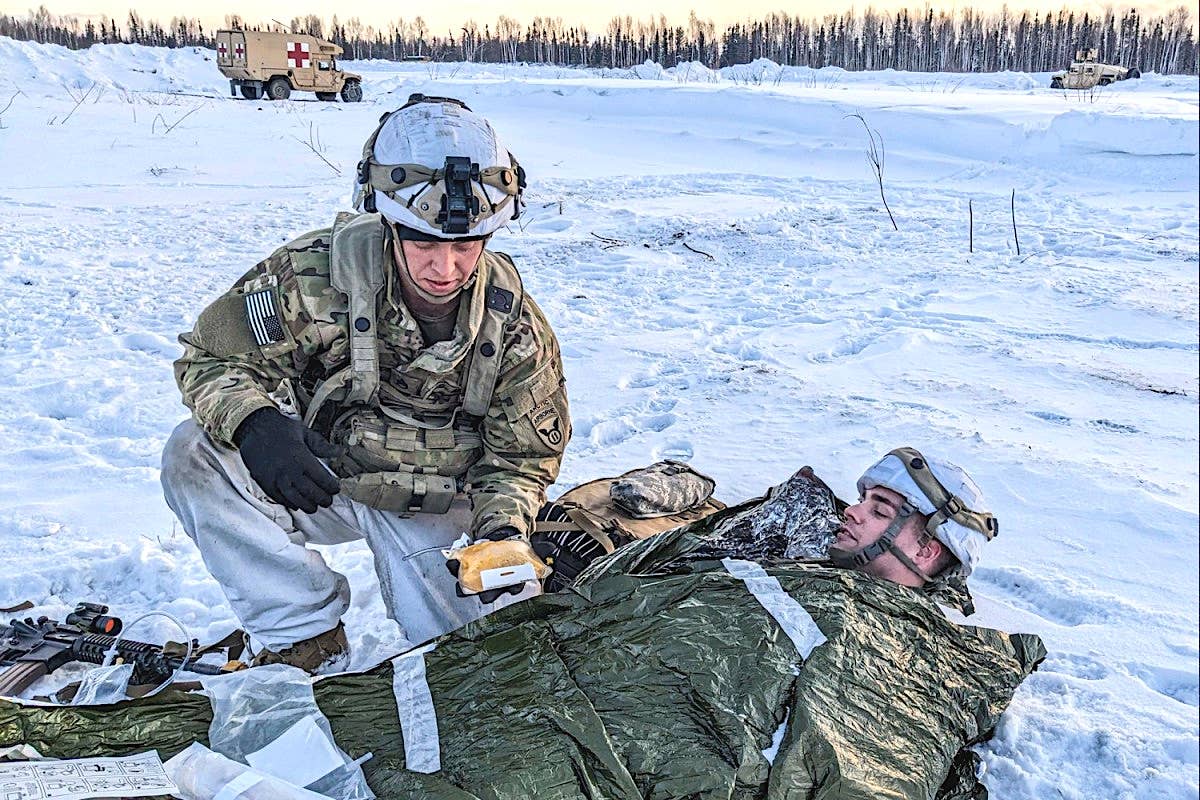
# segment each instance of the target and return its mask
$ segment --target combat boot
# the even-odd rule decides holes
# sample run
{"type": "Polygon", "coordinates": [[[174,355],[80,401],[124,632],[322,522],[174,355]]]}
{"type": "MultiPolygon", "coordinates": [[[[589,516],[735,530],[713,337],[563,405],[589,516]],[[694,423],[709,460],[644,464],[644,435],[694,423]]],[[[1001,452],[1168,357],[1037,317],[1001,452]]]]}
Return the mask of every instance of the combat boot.
{"type": "Polygon", "coordinates": [[[348,666],[350,649],[343,625],[340,621],[335,628],[312,638],[306,639],[278,651],[263,649],[255,655],[251,663],[251,667],[272,664],[285,664],[299,668],[311,674],[334,671],[348,666]]]}

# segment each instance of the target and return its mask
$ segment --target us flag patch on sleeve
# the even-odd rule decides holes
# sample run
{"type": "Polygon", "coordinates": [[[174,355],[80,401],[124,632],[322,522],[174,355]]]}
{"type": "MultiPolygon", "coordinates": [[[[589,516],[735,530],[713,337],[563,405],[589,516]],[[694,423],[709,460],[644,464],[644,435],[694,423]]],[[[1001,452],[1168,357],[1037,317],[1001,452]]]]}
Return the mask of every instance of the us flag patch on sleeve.
{"type": "Polygon", "coordinates": [[[285,340],[286,336],[276,305],[275,295],[273,289],[268,288],[248,293],[244,297],[247,320],[258,345],[262,347],[285,340]]]}

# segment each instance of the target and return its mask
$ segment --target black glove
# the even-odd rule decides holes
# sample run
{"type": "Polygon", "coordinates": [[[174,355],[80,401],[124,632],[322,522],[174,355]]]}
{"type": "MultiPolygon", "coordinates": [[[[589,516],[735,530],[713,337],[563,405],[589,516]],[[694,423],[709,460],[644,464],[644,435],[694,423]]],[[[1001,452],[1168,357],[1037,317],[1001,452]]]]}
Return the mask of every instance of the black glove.
{"type": "MultiPolygon", "coordinates": [[[[490,603],[494,602],[505,594],[518,595],[526,586],[522,583],[510,586],[487,590],[474,594],[482,603],[490,603]]],[[[520,536],[519,532],[514,527],[505,526],[478,537],[477,541],[485,540],[500,541],[520,536]]],[[[448,570],[457,581],[460,564],[457,559],[448,559],[446,563],[448,570]]],[[[455,589],[457,597],[468,597],[468,593],[463,591],[461,585],[456,582],[455,589]]]]}
{"type": "Polygon", "coordinates": [[[252,477],[268,497],[290,509],[312,514],[320,507],[329,507],[340,488],[339,480],[328,471],[318,458],[331,458],[340,454],[341,449],[329,443],[318,433],[305,427],[300,421],[285,416],[273,407],[264,407],[253,412],[239,425],[233,437],[243,461],[252,477]]]}
{"type": "Polygon", "coordinates": [[[543,588],[546,594],[561,591],[571,586],[577,576],[585,570],[592,562],[605,554],[604,548],[595,538],[583,531],[557,531],[548,533],[534,533],[531,537],[530,543],[535,552],[542,560],[553,568],[553,572],[545,579],[543,588]]]}

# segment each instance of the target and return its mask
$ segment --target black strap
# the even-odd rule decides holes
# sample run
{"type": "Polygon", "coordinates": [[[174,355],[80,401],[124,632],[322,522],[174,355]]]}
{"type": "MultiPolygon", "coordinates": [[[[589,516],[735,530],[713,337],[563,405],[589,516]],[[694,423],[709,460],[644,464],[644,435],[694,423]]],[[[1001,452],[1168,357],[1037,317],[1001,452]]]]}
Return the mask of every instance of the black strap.
{"type": "Polygon", "coordinates": [[[857,550],[849,551],[838,548],[830,548],[829,552],[832,561],[839,566],[847,568],[860,568],[875,560],[893,548],[895,540],[904,524],[914,511],[906,504],[900,510],[881,536],[874,542],[857,550]]]}
{"type": "Polygon", "coordinates": [[[928,583],[933,579],[922,570],[897,546],[893,544],[889,549],[893,556],[904,566],[911,572],[921,579],[924,583],[928,583]]]}
{"type": "Polygon", "coordinates": [[[467,111],[472,111],[463,101],[453,98],[442,96],[425,95],[421,93],[412,93],[409,97],[405,104],[401,106],[401,110],[423,103],[446,103],[457,106],[467,111]]]}

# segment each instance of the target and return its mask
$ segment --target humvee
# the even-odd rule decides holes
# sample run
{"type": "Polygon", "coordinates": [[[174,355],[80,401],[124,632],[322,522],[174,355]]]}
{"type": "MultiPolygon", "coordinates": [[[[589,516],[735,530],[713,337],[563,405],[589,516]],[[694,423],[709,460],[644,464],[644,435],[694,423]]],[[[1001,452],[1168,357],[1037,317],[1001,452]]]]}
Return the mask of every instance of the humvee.
{"type": "Polygon", "coordinates": [[[1116,81],[1140,78],[1141,74],[1137,68],[1125,68],[1120,66],[1098,63],[1096,49],[1078,50],[1073,61],[1068,70],[1052,75],[1050,87],[1054,89],[1089,89],[1099,86],[1106,86],[1116,81]]]}
{"type": "Polygon", "coordinates": [[[254,100],[265,97],[272,100],[286,100],[293,90],[313,91],[321,101],[335,101],[339,94],[344,102],[358,102],[362,100],[361,76],[339,70],[336,59],[344,52],[340,46],[307,34],[234,30],[218,30],[216,36],[218,69],[230,80],[231,94],[254,100]]]}

